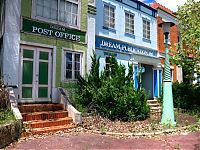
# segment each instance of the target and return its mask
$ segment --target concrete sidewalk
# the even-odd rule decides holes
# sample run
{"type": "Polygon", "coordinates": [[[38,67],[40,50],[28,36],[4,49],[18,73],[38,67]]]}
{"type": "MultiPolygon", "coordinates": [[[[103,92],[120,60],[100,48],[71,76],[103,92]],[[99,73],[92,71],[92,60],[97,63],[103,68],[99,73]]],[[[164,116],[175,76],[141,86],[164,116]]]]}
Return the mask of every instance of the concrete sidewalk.
{"type": "Polygon", "coordinates": [[[200,132],[195,132],[197,133],[190,133],[186,135],[166,136],[160,136],[159,139],[153,138],[138,137],[134,137],[126,139],[120,139],[103,135],[99,135],[84,133],[86,134],[80,134],[76,136],[72,135],[61,135],[63,136],[58,135],[48,136],[43,139],[35,139],[22,142],[8,148],[9,149],[18,149],[22,150],[37,149],[57,149],[78,150],[99,149],[121,149],[119,150],[128,149],[168,149],[166,150],[173,149],[186,149],[191,150],[195,149],[196,150],[200,149],[200,132]]]}

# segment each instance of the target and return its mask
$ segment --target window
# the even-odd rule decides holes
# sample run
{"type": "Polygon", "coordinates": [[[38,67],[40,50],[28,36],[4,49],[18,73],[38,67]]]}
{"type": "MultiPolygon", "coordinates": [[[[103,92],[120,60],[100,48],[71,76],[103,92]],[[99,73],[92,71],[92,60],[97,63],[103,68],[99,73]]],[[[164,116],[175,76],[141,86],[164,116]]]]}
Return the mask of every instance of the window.
{"type": "Polygon", "coordinates": [[[125,13],[125,33],[131,34],[134,35],[134,15],[130,13],[126,12],[125,13]]]}
{"type": "Polygon", "coordinates": [[[57,20],[58,18],[58,10],[57,12],[58,5],[58,1],[56,0],[37,0],[36,5],[36,16],[43,17],[48,19],[57,20]]]}
{"type": "Polygon", "coordinates": [[[143,19],[143,38],[146,39],[150,40],[150,21],[149,21],[145,19],[143,19]]]}
{"type": "Polygon", "coordinates": [[[69,80],[69,79],[73,80],[77,79],[80,74],[81,76],[81,61],[82,55],[80,53],[70,52],[66,52],[65,55],[65,79],[69,80]]]}
{"type": "Polygon", "coordinates": [[[105,62],[106,70],[109,70],[110,68],[111,56],[106,56],[105,58],[105,62]]]}
{"type": "Polygon", "coordinates": [[[109,28],[113,28],[114,30],[115,26],[115,8],[113,6],[109,5],[104,5],[104,27],[109,28]]]}
{"type": "Polygon", "coordinates": [[[79,1],[81,0],[35,0],[36,2],[36,10],[35,17],[38,18],[45,18],[49,20],[61,22],[70,26],[77,27],[78,27],[79,23],[78,17],[79,15],[79,1]]]}

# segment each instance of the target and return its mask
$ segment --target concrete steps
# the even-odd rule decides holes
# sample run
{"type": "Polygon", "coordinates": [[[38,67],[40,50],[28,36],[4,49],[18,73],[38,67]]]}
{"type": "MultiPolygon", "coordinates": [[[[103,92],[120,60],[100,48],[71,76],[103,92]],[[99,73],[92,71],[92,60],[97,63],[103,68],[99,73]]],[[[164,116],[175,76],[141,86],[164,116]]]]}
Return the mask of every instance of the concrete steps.
{"type": "Polygon", "coordinates": [[[147,102],[150,107],[150,115],[154,115],[159,116],[161,115],[162,109],[161,105],[158,101],[157,99],[152,99],[154,100],[147,100],[147,102]]]}
{"type": "Polygon", "coordinates": [[[64,108],[62,104],[27,104],[25,105],[21,105],[20,104],[19,109],[22,114],[24,127],[25,127],[25,133],[22,134],[23,136],[46,133],[59,131],[60,130],[64,130],[76,127],[73,125],[73,121],[71,117],[68,117],[68,112],[63,109],[64,108]]]}

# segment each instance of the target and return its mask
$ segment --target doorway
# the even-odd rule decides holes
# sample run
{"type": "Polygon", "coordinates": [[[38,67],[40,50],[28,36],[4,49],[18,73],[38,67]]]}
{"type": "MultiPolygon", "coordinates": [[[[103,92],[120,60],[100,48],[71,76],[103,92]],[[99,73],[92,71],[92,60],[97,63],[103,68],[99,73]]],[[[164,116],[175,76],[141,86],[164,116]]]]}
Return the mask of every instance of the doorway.
{"type": "Polygon", "coordinates": [[[21,46],[21,53],[20,81],[20,94],[19,96],[20,102],[25,103],[27,102],[34,103],[51,102],[51,92],[52,76],[51,72],[52,68],[52,50],[50,49],[38,47],[25,46],[21,46]]]}

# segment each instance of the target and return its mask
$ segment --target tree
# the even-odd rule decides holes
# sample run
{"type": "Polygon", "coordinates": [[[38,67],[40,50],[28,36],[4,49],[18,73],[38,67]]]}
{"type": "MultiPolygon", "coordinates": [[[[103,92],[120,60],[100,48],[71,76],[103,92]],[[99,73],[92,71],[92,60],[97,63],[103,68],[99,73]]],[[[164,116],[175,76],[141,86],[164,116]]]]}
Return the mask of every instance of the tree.
{"type": "Polygon", "coordinates": [[[184,82],[190,82],[191,80],[195,80],[194,76],[194,73],[200,74],[200,68],[199,64],[200,60],[200,11],[199,13],[200,7],[200,1],[198,0],[187,0],[187,1],[183,6],[179,6],[178,8],[177,17],[179,24],[180,31],[181,35],[181,41],[178,45],[177,50],[177,52],[173,59],[175,63],[183,68],[184,80],[184,82]]]}

